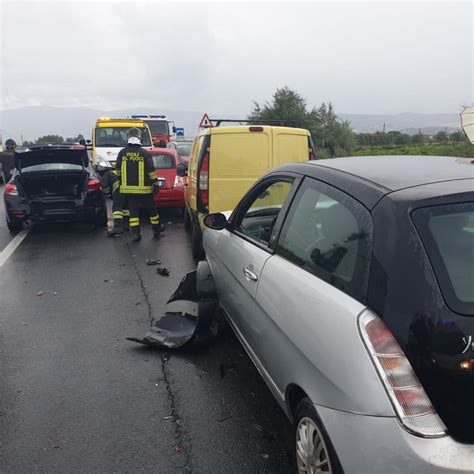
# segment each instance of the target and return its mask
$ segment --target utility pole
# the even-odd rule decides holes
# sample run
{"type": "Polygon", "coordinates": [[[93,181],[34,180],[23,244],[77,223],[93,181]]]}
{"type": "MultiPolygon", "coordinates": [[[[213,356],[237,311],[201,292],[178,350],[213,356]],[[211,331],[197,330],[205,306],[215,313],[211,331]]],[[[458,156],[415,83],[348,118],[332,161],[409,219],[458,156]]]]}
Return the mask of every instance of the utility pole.
{"type": "Polygon", "coordinates": [[[386,125],[387,124],[383,123],[383,131],[384,135],[386,131],[386,125]]]}

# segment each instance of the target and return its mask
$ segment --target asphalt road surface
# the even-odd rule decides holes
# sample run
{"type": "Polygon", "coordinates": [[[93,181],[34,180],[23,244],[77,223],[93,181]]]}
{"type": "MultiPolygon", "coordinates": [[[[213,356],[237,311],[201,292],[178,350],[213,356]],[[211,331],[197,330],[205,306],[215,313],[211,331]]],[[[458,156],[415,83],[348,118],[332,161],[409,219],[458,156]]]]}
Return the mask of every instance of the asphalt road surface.
{"type": "MultiPolygon", "coordinates": [[[[151,228],[143,228],[143,241],[133,244],[128,237],[106,238],[103,230],[96,231],[84,226],[34,226],[0,269],[0,472],[167,472],[239,473],[248,472],[291,472],[290,425],[237,340],[231,333],[198,352],[176,352],[155,350],[126,341],[126,337],[143,337],[152,318],[163,313],[166,301],[185,272],[194,268],[189,242],[180,217],[169,211],[162,218],[167,230],[158,241],[151,239],[151,228]],[[156,274],[156,268],[145,263],[149,258],[159,258],[172,274],[168,278],[156,274]]],[[[3,204],[0,213],[0,253],[13,238],[5,228],[3,204]]]]}

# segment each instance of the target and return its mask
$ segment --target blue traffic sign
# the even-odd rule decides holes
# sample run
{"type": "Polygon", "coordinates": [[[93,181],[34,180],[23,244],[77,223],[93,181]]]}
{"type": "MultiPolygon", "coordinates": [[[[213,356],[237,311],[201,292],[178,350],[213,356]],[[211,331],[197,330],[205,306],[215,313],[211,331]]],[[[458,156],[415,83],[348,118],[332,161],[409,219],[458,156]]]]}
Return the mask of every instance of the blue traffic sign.
{"type": "Polygon", "coordinates": [[[179,136],[184,137],[185,135],[184,128],[176,128],[176,136],[179,136]]]}

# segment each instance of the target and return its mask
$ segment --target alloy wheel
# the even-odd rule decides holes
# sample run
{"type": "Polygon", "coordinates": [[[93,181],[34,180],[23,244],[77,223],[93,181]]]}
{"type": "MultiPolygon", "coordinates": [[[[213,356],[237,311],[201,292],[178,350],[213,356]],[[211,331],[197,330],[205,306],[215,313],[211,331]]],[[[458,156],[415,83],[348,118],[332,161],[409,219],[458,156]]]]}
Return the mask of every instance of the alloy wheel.
{"type": "Polygon", "coordinates": [[[326,444],[319,428],[311,418],[307,417],[303,417],[299,422],[296,432],[296,452],[298,473],[308,473],[313,474],[322,472],[325,473],[332,473],[331,465],[326,444]]]}

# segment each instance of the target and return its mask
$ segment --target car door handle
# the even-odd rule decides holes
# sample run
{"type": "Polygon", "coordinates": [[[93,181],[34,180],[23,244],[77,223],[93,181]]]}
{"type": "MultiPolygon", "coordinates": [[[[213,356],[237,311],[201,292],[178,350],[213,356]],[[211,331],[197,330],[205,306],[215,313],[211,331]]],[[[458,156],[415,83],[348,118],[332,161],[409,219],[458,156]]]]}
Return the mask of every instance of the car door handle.
{"type": "Polygon", "coordinates": [[[258,276],[257,275],[253,270],[248,267],[244,267],[243,269],[243,273],[245,277],[249,280],[256,281],[258,280],[258,276]]]}

